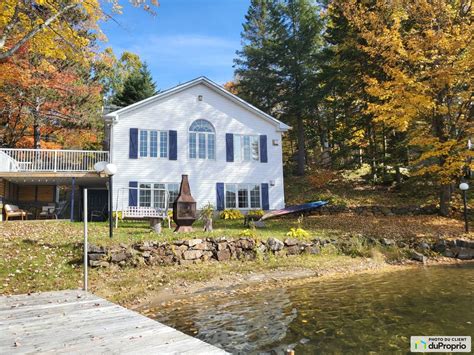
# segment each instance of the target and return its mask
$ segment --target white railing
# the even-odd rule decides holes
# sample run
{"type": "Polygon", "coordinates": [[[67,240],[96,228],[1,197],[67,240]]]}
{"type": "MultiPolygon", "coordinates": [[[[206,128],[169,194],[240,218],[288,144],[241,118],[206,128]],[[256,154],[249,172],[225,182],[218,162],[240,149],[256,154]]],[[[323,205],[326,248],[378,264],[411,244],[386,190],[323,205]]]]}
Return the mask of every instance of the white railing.
{"type": "Polygon", "coordinates": [[[100,161],[109,161],[109,152],[105,151],[69,150],[27,149],[0,148],[0,172],[85,172],[94,171],[94,164],[100,161]]]}

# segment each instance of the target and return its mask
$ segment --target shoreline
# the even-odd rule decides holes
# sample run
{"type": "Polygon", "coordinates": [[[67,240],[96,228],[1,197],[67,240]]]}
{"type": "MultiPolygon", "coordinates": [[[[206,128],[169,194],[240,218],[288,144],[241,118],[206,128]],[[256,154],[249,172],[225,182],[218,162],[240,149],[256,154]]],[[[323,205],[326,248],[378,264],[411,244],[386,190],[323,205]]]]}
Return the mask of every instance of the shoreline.
{"type": "Polygon", "coordinates": [[[126,302],[124,306],[146,315],[152,315],[158,307],[168,307],[178,303],[185,303],[192,299],[195,303],[209,298],[231,293],[235,295],[246,294],[257,291],[275,288],[292,287],[318,281],[332,280],[354,275],[391,272],[416,268],[443,265],[462,265],[474,262],[442,257],[436,258],[430,258],[426,264],[409,260],[394,264],[387,263],[369,258],[355,258],[354,262],[337,267],[331,266],[316,269],[302,268],[290,268],[281,270],[263,271],[231,274],[210,279],[205,281],[181,282],[163,288],[152,295],[143,297],[137,302],[126,302]]]}

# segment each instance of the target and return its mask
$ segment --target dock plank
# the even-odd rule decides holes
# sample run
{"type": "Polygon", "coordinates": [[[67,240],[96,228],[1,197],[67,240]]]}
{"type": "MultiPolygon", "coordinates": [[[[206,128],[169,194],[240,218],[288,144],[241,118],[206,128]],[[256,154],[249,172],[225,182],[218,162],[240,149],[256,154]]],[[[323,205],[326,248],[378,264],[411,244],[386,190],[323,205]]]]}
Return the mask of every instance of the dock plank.
{"type": "Polygon", "coordinates": [[[56,291],[28,295],[8,296],[0,296],[0,354],[32,353],[81,354],[91,353],[130,354],[158,353],[163,354],[227,354],[223,350],[199,340],[158,322],[91,294],[80,291],[56,291]]]}

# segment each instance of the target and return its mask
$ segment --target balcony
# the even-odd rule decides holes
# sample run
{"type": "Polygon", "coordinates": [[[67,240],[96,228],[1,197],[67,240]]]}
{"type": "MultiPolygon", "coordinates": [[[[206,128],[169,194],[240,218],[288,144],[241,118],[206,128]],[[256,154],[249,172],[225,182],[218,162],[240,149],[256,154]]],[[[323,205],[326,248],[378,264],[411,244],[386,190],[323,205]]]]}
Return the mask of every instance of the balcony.
{"type": "Polygon", "coordinates": [[[27,149],[0,148],[0,172],[94,172],[94,164],[100,161],[109,161],[109,152],[105,151],[69,150],[27,149]]]}

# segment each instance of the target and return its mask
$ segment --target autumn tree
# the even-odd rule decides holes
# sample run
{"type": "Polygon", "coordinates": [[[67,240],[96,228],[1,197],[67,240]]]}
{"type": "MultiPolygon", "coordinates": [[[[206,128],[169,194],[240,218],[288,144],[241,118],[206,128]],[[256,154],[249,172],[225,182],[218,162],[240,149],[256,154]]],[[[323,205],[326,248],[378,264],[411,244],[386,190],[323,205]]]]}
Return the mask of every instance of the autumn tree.
{"type": "MultiPolygon", "coordinates": [[[[27,50],[33,53],[42,55],[49,58],[63,59],[67,58],[79,61],[90,58],[92,52],[89,46],[91,42],[91,33],[95,33],[96,38],[104,37],[98,24],[99,20],[110,18],[112,15],[104,13],[99,0],[69,0],[65,1],[61,0],[1,0],[0,5],[0,60],[11,58],[23,45],[28,44],[27,50]]],[[[152,11],[152,5],[158,5],[156,0],[145,1],[137,0],[129,0],[134,6],[143,6],[145,10],[152,11]]],[[[118,0],[111,0],[113,12],[120,12],[121,7],[118,0]]]]}
{"type": "Polygon", "coordinates": [[[364,79],[366,86],[365,90],[374,100],[367,105],[366,113],[373,115],[375,121],[381,123],[399,132],[405,132],[416,155],[411,162],[413,170],[437,181],[440,188],[440,213],[447,216],[454,182],[462,175],[467,158],[472,153],[466,149],[468,139],[473,135],[473,90],[474,56],[473,41],[474,35],[472,2],[464,0],[433,1],[415,0],[398,0],[392,1],[374,0],[370,6],[364,1],[349,0],[344,3],[344,13],[365,40],[358,47],[368,56],[382,62],[383,78],[367,75],[364,79]]]}
{"type": "Polygon", "coordinates": [[[101,108],[101,87],[99,83],[94,81],[88,68],[58,60],[49,61],[41,57],[32,57],[29,52],[20,50],[15,56],[15,60],[8,60],[1,65],[0,78],[0,96],[2,100],[0,107],[0,119],[2,123],[2,146],[26,146],[40,148],[45,139],[53,134],[60,134],[63,138],[63,145],[67,145],[69,131],[85,129],[97,126],[101,108]]]}

